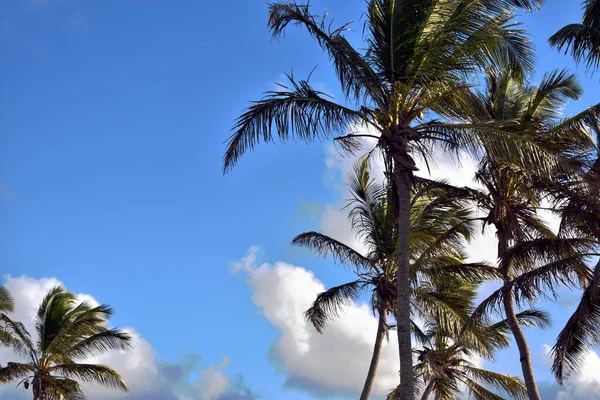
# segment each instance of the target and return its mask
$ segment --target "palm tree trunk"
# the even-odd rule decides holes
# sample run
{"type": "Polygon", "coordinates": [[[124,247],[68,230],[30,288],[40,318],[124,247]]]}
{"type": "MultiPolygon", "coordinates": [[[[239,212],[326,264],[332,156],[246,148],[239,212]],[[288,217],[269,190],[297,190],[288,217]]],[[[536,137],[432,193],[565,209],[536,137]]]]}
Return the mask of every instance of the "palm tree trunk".
{"type": "MultiPolygon", "coordinates": [[[[512,333],[518,348],[520,357],[520,361],[525,385],[527,390],[529,400],[541,400],[535,379],[531,359],[530,350],[524,334],[517,319],[514,306],[514,296],[512,290],[504,297],[503,302],[507,323],[512,333]]],[[[499,228],[498,233],[498,256],[500,260],[508,248],[508,242],[505,236],[499,228]]],[[[506,285],[511,279],[509,272],[504,270],[504,284],[506,285]]]]}
{"type": "Polygon", "coordinates": [[[379,321],[373,353],[368,373],[360,398],[360,400],[367,400],[369,397],[377,370],[382,346],[385,335],[386,327],[385,328],[386,320],[386,313],[385,308],[382,304],[379,308],[379,321]]]}
{"type": "Polygon", "coordinates": [[[394,181],[397,190],[396,221],[398,232],[397,263],[397,331],[399,348],[400,370],[400,399],[405,400],[414,400],[414,386],[412,356],[410,314],[410,292],[409,269],[409,247],[410,225],[410,192],[412,183],[411,172],[398,161],[394,159],[394,181]]]}
{"type": "Polygon", "coordinates": [[[421,400],[428,400],[429,396],[433,393],[434,387],[434,382],[432,379],[428,384],[422,396],[421,400]]]}

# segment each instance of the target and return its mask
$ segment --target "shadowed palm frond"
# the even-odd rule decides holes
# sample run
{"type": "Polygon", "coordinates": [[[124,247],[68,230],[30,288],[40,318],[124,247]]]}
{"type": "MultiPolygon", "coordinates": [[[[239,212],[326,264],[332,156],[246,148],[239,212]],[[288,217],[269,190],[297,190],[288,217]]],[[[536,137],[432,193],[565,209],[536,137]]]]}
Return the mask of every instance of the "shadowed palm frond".
{"type": "Polygon", "coordinates": [[[556,48],[560,51],[564,50],[564,54],[571,54],[577,63],[585,62],[586,69],[592,71],[596,69],[600,66],[600,1],[596,0],[586,0],[584,3],[584,13],[581,23],[577,23],[569,24],[562,28],[549,38],[550,45],[556,48]]]}
{"type": "Polygon", "coordinates": [[[383,97],[383,91],[378,77],[360,53],[352,47],[342,34],[348,27],[349,23],[344,24],[337,28],[331,30],[331,25],[326,23],[326,15],[320,19],[310,13],[310,8],[309,4],[285,3],[274,3],[269,6],[269,26],[275,38],[281,37],[286,27],[291,23],[304,26],[309,33],[328,54],[332,61],[342,88],[348,100],[357,101],[368,98],[377,101],[383,97]]]}
{"type": "Polygon", "coordinates": [[[10,294],[10,293],[6,287],[0,285],[0,312],[12,312],[14,307],[13,300],[10,294]]]}
{"type": "Polygon", "coordinates": [[[305,313],[306,319],[311,322],[318,332],[322,333],[325,326],[328,321],[338,316],[341,309],[345,306],[351,305],[353,301],[357,300],[363,288],[363,283],[359,281],[354,281],[339,286],[333,287],[319,294],[311,307],[305,313]]]}
{"type": "Polygon", "coordinates": [[[287,75],[290,87],[282,86],[280,90],[266,92],[262,100],[254,102],[238,119],[233,129],[234,133],[229,139],[227,144],[228,148],[224,157],[224,172],[229,171],[246,151],[253,149],[255,145],[261,142],[273,142],[275,135],[283,142],[293,139],[308,141],[320,139],[332,138],[335,133],[342,134],[354,123],[360,123],[363,119],[363,114],[338,104],[334,102],[323,93],[312,88],[307,80],[295,81],[292,75],[287,75]]]}
{"type": "Polygon", "coordinates": [[[374,267],[374,262],[348,246],[328,236],[317,232],[312,231],[303,233],[297,236],[292,240],[292,244],[297,246],[308,247],[320,256],[325,257],[329,255],[333,257],[335,261],[346,267],[356,267],[366,269],[370,269],[374,267]]]}
{"type": "Polygon", "coordinates": [[[49,371],[53,372],[65,377],[83,382],[96,383],[106,387],[128,391],[126,384],[119,374],[111,368],[105,365],[91,364],[70,363],[68,364],[59,364],[49,369],[49,371]]]}
{"type": "Polygon", "coordinates": [[[600,330],[600,262],[597,262],[594,272],[594,277],[583,293],[580,301],[576,309],[559,334],[555,344],[551,351],[553,359],[552,371],[560,385],[566,379],[581,368],[582,364],[590,349],[599,343],[598,333],[600,330]]]}
{"type": "Polygon", "coordinates": [[[5,367],[0,367],[0,384],[6,384],[14,380],[21,379],[26,377],[31,376],[35,373],[35,368],[28,364],[13,362],[8,362],[5,367]]]}

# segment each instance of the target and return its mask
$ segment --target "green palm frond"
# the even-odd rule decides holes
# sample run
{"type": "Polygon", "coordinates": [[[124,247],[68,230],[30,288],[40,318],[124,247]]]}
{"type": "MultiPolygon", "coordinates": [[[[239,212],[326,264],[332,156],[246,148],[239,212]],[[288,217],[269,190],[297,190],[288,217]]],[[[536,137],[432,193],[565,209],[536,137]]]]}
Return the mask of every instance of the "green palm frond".
{"type": "Polygon", "coordinates": [[[596,0],[586,0],[584,3],[584,13],[581,23],[577,23],[569,24],[558,31],[550,37],[549,41],[551,46],[555,47],[560,51],[564,50],[565,55],[570,53],[577,63],[585,62],[587,69],[592,71],[600,66],[600,1],[596,0]]]}
{"type": "Polygon", "coordinates": [[[107,329],[101,328],[99,332],[71,344],[64,352],[64,356],[70,359],[86,359],[96,355],[105,353],[111,350],[127,350],[130,346],[131,336],[119,329],[107,329]]]}
{"type": "Polygon", "coordinates": [[[269,6],[269,26],[275,38],[279,38],[290,23],[304,26],[309,33],[328,54],[332,61],[338,76],[338,80],[348,100],[355,101],[366,98],[376,100],[383,98],[383,89],[376,74],[362,56],[349,43],[342,34],[348,27],[349,23],[331,30],[331,25],[326,23],[326,15],[319,19],[310,13],[310,6],[306,4],[286,3],[274,3],[269,6]]]}
{"type": "Polygon", "coordinates": [[[576,309],[559,334],[555,344],[551,351],[553,359],[552,371],[558,382],[562,384],[564,380],[580,369],[589,349],[598,344],[599,340],[597,334],[600,329],[600,262],[597,262],[594,272],[594,277],[588,286],[584,290],[579,303],[576,309]]]}
{"type": "Polygon", "coordinates": [[[470,366],[466,366],[465,369],[471,381],[476,380],[480,382],[483,382],[488,386],[504,392],[508,394],[513,398],[526,400],[528,398],[525,386],[520,379],[513,376],[493,372],[470,366]]]}
{"type": "Polygon", "coordinates": [[[306,319],[311,322],[318,332],[322,333],[327,321],[339,316],[340,310],[345,306],[350,305],[353,301],[357,300],[363,288],[363,283],[360,281],[354,281],[331,288],[326,291],[319,294],[311,307],[305,313],[306,319]]]}
{"type": "Polygon", "coordinates": [[[9,291],[8,290],[5,286],[0,286],[0,312],[12,312],[14,307],[13,299],[12,298],[9,291]]]}
{"type": "Polygon", "coordinates": [[[29,364],[13,362],[8,362],[5,367],[0,367],[0,384],[6,384],[14,380],[19,380],[35,373],[35,368],[29,364]]]}
{"type": "Polygon", "coordinates": [[[106,387],[128,391],[127,387],[121,376],[113,369],[105,365],[91,364],[70,363],[68,364],[60,364],[52,367],[48,370],[71,379],[89,383],[96,383],[106,387]]]}
{"type": "Polygon", "coordinates": [[[231,169],[245,152],[253,149],[255,145],[261,142],[272,142],[276,134],[281,141],[296,139],[308,141],[331,138],[336,132],[340,134],[353,124],[363,121],[363,114],[333,102],[327,95],[311,87],[307,80],[296,81],[291,75],[287,75],[289,82],[289,87],[281,85],[280,90],[266,92],[264,97],[249,107],[238,119],[233,129],[234,133],[229,139],[227,144],[228,148],[224,157],[224,168],[225,172],[231,169]]]}
{"type": "Polygon", "coordinates": [[[370,269],[374,267],[374,262],[350,247],[326,235],[312,231],[303,233],[297,236],[292,240],[292,244],[297,246],[308,247],[321,257],[332,256],[335,261],[346,267],[356,267],[360,269],[370,269]]]}

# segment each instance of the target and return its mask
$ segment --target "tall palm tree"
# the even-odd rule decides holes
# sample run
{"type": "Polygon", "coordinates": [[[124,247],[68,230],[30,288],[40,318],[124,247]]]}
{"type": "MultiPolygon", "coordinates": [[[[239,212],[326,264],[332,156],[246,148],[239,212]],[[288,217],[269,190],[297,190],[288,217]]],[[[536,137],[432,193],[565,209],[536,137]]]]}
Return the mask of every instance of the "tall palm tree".
{"type": "Polygon", "coordinates": [[[551,45],[559,50],[565,49],[565,53],[570,53],[577,63],[584,61],[588,70],[594,70],[600,67],[600,0],[584,0],[583,5],[584,10],[581,23],[573,23],[565,26],[550,37],[549,41],[551,45]]]}
{"type": "MultiPolygon", "coordinates": [[[[521,162],[523,150],[509,144],[505,157],[499,157],[486,149],[475,178],[486,190],[475,197],[484,213],[484,225],[493,225],[498,241],[497,255],[504,286],[482,303],[475,315],[495,301],[500,301],[509,326],[519,351],[521,365],[529,399],[534,400],[540,399],[533,371],[529,346],[516,317],[514,279],[548,279],[560,277],[571,283],[569,275],[574,272],[574,268],[582,275],[586,275],[586,267],[580,258],[571,258],[580,242],[557,238],[536,213],[541,208],[540,199],[543,193],[537,188],[541,177],[537,172],[523,166],[521,162]],[[541,268],[559,260],[570,259],[570,263],[565,262],[562,270],[556,265],[551,269],[541,268]],[[525,252],[519,255],[517,251],[525,252]]],[[[563,156],[591,144],[588,134],[579,125],[566,129],[569,123],[557,121],[560,111],[568,99],[577,99],[582,91],[575,77],[564,71],[554,71],[545,75],[538,86],[527,85],[504,72],[490,72],[487,81],[487,91],[472,99],[478,106],[477,122],[493,121],[516,134],[529,137],[531,141],[538,142],[541,156],[537,161],[541,164],[548,164],[548,170],[564,167],[567,163],[563,156]]],[[[524,297],[531,301],[531,287],[524,297]]]]}
{"type": "Polygon", "coordinates": [[[47,293],[38,309],[36,323],[37,341],[33,341],[30,334],[21,322],[14,321],[4,314],[0,316],[11,336],[16,339],[9,343],[16,353],[27,358],[27,362],[9,362],[6,367],[0,368],[0,383],[16,381],[27,389],[31,386],[34,400],[85,399],[84,394],[78,381],[96,383],[109,387],[127,391],[127,386],[119,374],[108,366],[82,363],[80,361],[111,350],[124,350],[130,346],[130,336],[121,330],[108,328],[106,324],[113,312],[107,305],[93,306],[86,302],[79,302],[75,295],[57,286],[47,293]]]}
{"type": "Polygon", "coordinates": [[[308,5],[279,2],[270,5],[269,26],[275,37],[280,37],[289,24],[302,25],[331,58],[348,105],[336,103],[333,99],[313,88],[307,80],[296,81],[291,75],[289,84],[276,91],[267,92],[262,99],[254,103],[238,118],[224,158],[224,171],[230,170],[245,152],[261,142],[272,142],[276,136],[282,141],[297,139],[308,141],[332,138],[348,151],[355,150],[363,134],[348,134],[348,128],[362,124],[368,126],[376,133],[375,138],[386,159],[386,168],[395,192],[394,209],[398,243],[397,248],[397,329],[401,369],[400,374],[403,400],[414,398],[410,319],[409,251],[410,221],[410,194],[416,165],[412,157],[420,153],[427,159],[435,144],[451,148],[474,145],[481,136],[467,133],[480,132],[495,133],[488,125],[481,126],[475,131],[445,123],[437,118],[453,117],[469,107],[461,93],[470,85],[472,74],[484,66],[490,66],[498,58],[504,59],[516,70],[527,70],[532,68],[532,50],[525,33],[513,21],[513,11],[518,7],[533,9],[540,4],[540,0],[467,0],[445,1],[419,0],[368,0],[365,27],[365,52],[353,48],[344,36],[348,24],[333,29],[326,19],[312,14],[308,5]]]}
{"type": "MultiPolygon", "coordinates": [[[[378,327],[370,366],[360,399],[364,400],[369,398],[378,366],[383,341],[388,334],[387,316],[394,313],[396,306],[395,284],[397,264],[395,255],[397,243],[393,212],[389,204],[389,185],[376,183],[370,176],[368,158],[364,158],[356,163],[353,174],[349,176],[349,187],[353,197],[349,214],[354,230],[367,249],[366,255],[324,234],[312,231],[297,235],[292,244],[309,247],[321,256],[330,255],[341,264],[351,268],[358,279],[333,287],[318,295],[312,306],[306,312],[306,316],[319,332],[323,331],[328,320],[338,316],[341,308],[359,297],[362,293],[370,292],[373,311],[378,317],[378,327]]],[[[423,317],[435,317],[445,328],[457,332],[468,317],[468,309],[475,294],[474,285],[492,276],[494,271],[491,267],[480,264],[468,264],[464,262],[465,255],[462,247],[471,234],[470,215],[464,205],[439,190],[439,182],[434,190],[426,187],[428,182],[423,180],[419,186],[421,190],[413,195],[411,214],[411,301],[414,314],[423,317]]],[[[421,339],[424,335],[413,321],[414,333],[421,339]]]]}
{"type": "MultiPolygon", "coordinates": [[[[465,393],[476,399],[497,400],[504,398],[498,394],[491,391],[491,389],[507,394],[512,398],[521,399],[527,399],[526,387],[519,378],[504,374],[494,372],[478,367],[474,364],[474,359],[479,357],[493,360],[495,351],[508,347],[510,343],[507,336],[510,331],[506,320],[494,323],[487,323],[476,326],[458,336],[440,329],[434,320],[428,321],[427,342],[418,352],[418,362],[415,367],[415,375],[423,388],[420,400],[427,400],[433,395],[436,400],[451,400],[459,398],[465,393]]],[[[520,323],[527,326],[545,327],[549,325],[549,320],[546,314],[537,310],[528,310],[518,314],[520,323]]],[[[388,396],[388,400],[399,400],[395,389],[388,396]]]]}

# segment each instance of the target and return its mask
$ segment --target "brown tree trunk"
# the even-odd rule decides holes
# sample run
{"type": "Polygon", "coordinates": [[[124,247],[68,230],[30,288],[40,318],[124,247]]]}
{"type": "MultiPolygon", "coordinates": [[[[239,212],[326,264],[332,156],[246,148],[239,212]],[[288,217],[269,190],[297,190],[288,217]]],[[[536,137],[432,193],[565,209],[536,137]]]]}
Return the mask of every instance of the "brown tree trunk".
{"type": "MultiPolygon", "coordinates": [[[[516,342],[520,357],[520,361],[525,385],[526,386],[529,400],[541,400],[535,379],[531,359],[530,350],[524,334],[519,324],[514,307],[514,297],[512,289],[509,294],[503,298],[503,304],[507,322],[510,329],[516,342]]],[[[499,228],[498,233],[498,258],[501,259],[508,248],[508,242],[503,232],[499,228]]],[[[503,271],[504,275],[504,284],[506,285],[512,278],[508,271],[503,271]]]]}
{"type": "Polygon", "coordinates": [[[429,396],[433,393],[434,387],[434,382],[433,380],[429,382],[422,396],[421,400],[428,400],[429,396]]]}
{"type": "Polygon", "coordinates": [[[396,207],[397,211],[398,246],[397,251],[397,316],[396,314],[400,365],[400,400],[414,400],[414,385],[412,357],[410,311],[409,249],[410,223],[410,193],[412,182],[412,172],[395,160],[394,165],[394,180],[397,191],[396,207]]]}
{"type": "Polygon", "coordinates": [[[383,342],[385,336],[386,326],[385,328],[386,320],[386,312],[383,306],[380,306],[379,313],[379,321],[373,353],[368,373],[360,398],[360,400],[366,400],[369,398],[370,394],[376,374],[379,362],[381,350],[383,342]]]}

